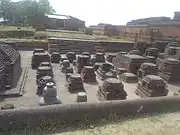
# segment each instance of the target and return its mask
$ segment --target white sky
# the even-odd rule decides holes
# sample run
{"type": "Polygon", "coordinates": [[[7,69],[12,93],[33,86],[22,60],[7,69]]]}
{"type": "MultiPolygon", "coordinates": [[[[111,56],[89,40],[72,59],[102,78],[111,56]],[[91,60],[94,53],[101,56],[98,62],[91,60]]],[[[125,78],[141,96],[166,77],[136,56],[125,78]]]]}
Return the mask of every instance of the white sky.
{"type": "Polygon", "coordinates": [[[180,11],[180,0],[50,0],[51,4],[58,14],[62,14],[69,15],[76,17],[82,20],[86,21],[86,25],[96,25],[99,23],[107,23],[119,25],[123,25],[127,23],[129,21],[135,19],[150,17],[161,16],[173,17],[174,13],[174,11],[180,11]]]}

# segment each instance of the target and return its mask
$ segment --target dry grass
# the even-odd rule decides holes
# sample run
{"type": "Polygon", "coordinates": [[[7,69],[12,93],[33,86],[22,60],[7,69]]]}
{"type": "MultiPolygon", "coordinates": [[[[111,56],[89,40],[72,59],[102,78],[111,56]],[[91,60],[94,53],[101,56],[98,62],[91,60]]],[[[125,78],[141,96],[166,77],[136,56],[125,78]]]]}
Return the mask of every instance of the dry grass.
{"type": "MultiPolygon", "coordinates": [[[[180,131],[180,112],[176,113],[163,114],[156,116],[147,117],[139,118],[130,118],[126,120],[122,120],[118,122],[115,122],[108,124],[106,120],[102,120],[99,124],[93,125],[79,124],[75,123],[76,127],[68,127],[60,129],[53,128],[52,127],[50,132],[46,133],[44,131],[40,132],[40,130],[35,131],[37,132],[32,131],[28,131],[26,130],[18,132],[11,132],[11,134],[18,135],[38,135],[42,134],[61,135],[111,135],[109,134],[116,135],[171,135],[169,134],[175,135],[179,135],[180,131]]],[[[5,134],[4,132],[3,135],[5,134]]]]}
{"type": "MultiPolygon", "coordinates": [[[[40,43],[42,39],[43,41],[41,42],[44,42],[49,37],[55,37],[64,38],[73,39],[90,40],[101,40],[110,41],[125,42],[129,42],[129,40],[123,38],[117,37],[111,37],[100,35],[90,35],[79,32],[66,32],[60,31],[62,32],[50,31],[36,31],[34,37],[25,37],[22,39],[12,38],[1,39],[1,41],[7,40],[11,41],[24,42],[35,41],[35,43],[38,39],[40,43]]],[[[31,27],[18,27],[21,28],[22,29],[17,29],[19,28],[15,26],[0,26],[0,31],[21,31],[25,30],[34,31],[36,30],[31,27]]]]}

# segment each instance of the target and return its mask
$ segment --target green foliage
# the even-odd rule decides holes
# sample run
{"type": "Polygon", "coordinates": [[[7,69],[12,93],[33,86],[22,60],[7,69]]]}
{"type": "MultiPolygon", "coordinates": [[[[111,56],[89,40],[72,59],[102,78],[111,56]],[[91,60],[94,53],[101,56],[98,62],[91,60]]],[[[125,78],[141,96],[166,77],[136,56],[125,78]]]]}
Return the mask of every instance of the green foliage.
{"type": "Polygon", "coordinates": [[[33,37],[35,33],[35,31],[29,30],[1,30],[0,33],[0,38],[22,38],[33,37]]]}
{"type": "Polygon", "coordinates": [[[11,0],[0,0],[0,17],[2,17],[7,23],[9,22],[12,24],[30,25],[34,25],[35,24],[37,19],[40,15],[44,15],[44,13],[51,13],[55,12],[53,8],[51,6],[48,0],[38,0],[40,1],[34,0],[23,0],[15,2],[14,2],[11,0]]]}

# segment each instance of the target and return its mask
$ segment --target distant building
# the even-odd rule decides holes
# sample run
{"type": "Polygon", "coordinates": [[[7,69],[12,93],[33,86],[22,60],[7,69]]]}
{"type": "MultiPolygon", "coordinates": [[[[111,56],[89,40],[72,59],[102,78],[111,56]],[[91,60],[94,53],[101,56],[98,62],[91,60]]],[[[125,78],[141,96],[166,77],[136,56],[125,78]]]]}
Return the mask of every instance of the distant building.
{"type": "Polygon", "coordinates": [[[45,14],[44,16],[38,17],[40,18],[36,20],[38,20],[36,24],[36,27],[44,29],[57,29],[70,30],[74,30],[76,31],[80,29],[80,28],[84,28],[85,26],[85,21],[80,20],[74,17],[66,15],[50,14],[45,14]]]}
{"type": "Polygon", "coordinates": [[[117,27],[116,26],[116,25],[107,24],[99,23],[101,24],[89,26],[90,29],[92,29],[94,34],[107,35],[111,36],[115,36],[119,34],[119,31],[117,27]]]}
{"type": "Polygon", "coordinates": [[[180,12],[175,12],[174,15],[173,20],[176,21],[180,21],[180,12]]]}

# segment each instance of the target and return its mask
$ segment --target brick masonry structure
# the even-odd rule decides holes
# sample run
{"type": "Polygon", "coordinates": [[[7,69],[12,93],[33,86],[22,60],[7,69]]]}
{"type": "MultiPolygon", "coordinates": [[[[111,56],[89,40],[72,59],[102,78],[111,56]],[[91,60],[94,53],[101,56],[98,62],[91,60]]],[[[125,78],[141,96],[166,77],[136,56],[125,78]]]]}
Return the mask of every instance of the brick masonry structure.
{"type": "Polygon", "coordinates": [[[73,52],[80,53],[84,52],[88,52],[92,53],[100,51],[110,52],[127,51],[127,52],[133,49],[133,43],[120,42],[104,41],[86,40],[71,39],[53,38],[49,38],[49,44],[56,44],[57,49],[55,50],[60,50],[60,53],[66,53],[71,51],[73,52]]]}
{"type": "Polygon", "coordinates": [[[2,57],[0,58],[3,58],[3,62],[5,67],[4,71],[5,73],[5,83],[6,87],[10,88],[14,88],[16,87],[18,82],[21,75],[22,70],[21,65],[21,60],[19,52],[11,47],[11,46],[5,44],[1,44],[0,47],[0,53],[2,57]]]}

